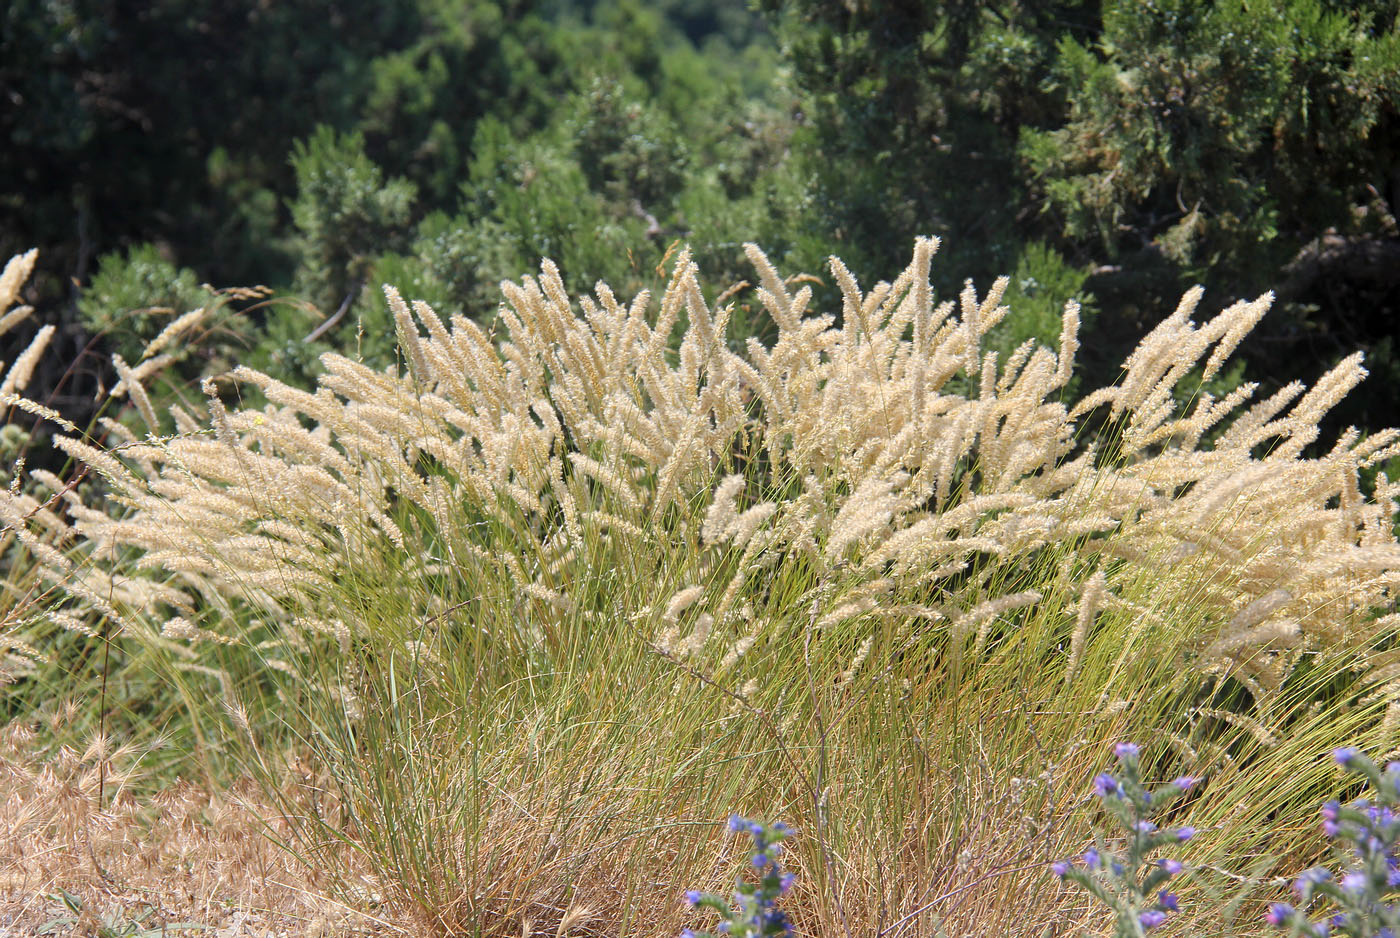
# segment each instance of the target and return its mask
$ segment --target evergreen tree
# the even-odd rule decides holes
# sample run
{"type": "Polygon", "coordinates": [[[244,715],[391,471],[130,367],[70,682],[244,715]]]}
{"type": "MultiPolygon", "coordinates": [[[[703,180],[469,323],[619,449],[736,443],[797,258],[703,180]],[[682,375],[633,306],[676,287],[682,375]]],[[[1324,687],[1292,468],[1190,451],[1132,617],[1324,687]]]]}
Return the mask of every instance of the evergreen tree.
{"type": "MultiPolygon", "coordinates": [[[[1400,206],[1400,40],[1395,2],[1334,3],[1323,0],[1154,0],[1150,2],[968,3],[925,4],[896,0],[769,0],[811,113],[812,132],[802,139],[817,171],[823,219],[846,257],[866,255],[879,268],[917,233],[950,236],[949,268],[984,279],[1014,269],[1013,284],[1050,298],[1042,283],[1093,296],[1104,317],[1085,356],[1090,368],[1106,369],[1163,310],[1159,299],[1203,282],[1212,308],[1276,287],[1281,301],[1245,353],[1306,357],[1318,370],[1358,344],[1368,350],[1370,368],[1400,379],[1391,326],[1400,307],[1400,284],[1391,273],[1400,257],[1395,218],[1400,206]]],[[[1400,381],[1381,379],[1339,419],[1380,426],[1400,408],[1400,381]]]]}

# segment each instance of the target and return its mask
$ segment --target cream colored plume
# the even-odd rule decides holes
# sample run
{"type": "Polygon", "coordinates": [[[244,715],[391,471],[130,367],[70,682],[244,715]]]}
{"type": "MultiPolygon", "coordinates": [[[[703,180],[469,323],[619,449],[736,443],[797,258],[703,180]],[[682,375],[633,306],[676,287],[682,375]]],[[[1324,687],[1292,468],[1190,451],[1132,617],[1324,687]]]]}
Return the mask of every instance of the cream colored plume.
{"type": "MultiPolygon", "coordinates": [[[[955,302],[936,303],[929,278],[937,241],[918,239],[907,270],[865,292],[839,259],[829,264],[840,300],[830,313],[815,308],[811,287],[793,290],[757,246],[746,246],[760,282],[752,295],[777,327],[771,344],[747,337],[741,351],[725,334],[729,309],[709,306],[689,252],[682,252],[658,304],[645,295],[625,303],[601,283],[592,297],[571,297],[552,262],[518,283],[504,282],[497,337],[462,316],[444,322],[429,306],[386,293],[408,369],[380,371],[331,353],[316,388],[299,388],[243,367],[233,377],[263,393],[267,406],[226,411],[215,397],[203,432],[180,410],[176,437],[133,442],[110,454],[73,439],[59,444],[108,480],[110,505],[74,505],[71,536],[109,552],[139,555],[146,574],[164,584],[139,614],[177,623],[163,607],[210,612],[201,624],[235,620],[215,612],[250,603],[267,622],[310,618],[345,566],[366,550],[432,554],[435,563],[493,570],[546,618],[519,627],[529,640],[560,617],[599,616],[671,633],[664,645],[698,654],[713,631],[730,650],[744,633],[738,612],[781,563],[808,563],[817,576],[846,584],[812,619],[832,624],[885,610],[983,648],[1031,616],[1063,616],[1066,662],[1072,680],[1100,615],[1129,585],[1143,610],[1187,603],[1208,623],[1198,666],[1243,676],[1266,694],[1301,652],[1355,652],[1374,638],[1371,610],[1389,601],[1400,574],[1393,489],[1367,497],[1360,471],[1397,453],[1396,434],[1347,435],[1323,455],[1306,456],[1323,415],[1365,375],[1359,356],[1345,360],[1310,390],[1297,383],[1258,403],[1250,384],[1216,398],[1200,393],[1191,375],[1216,373],[1269,306],[1270,296],[1232,306],[1198,326],[1191,319],[1203,296],[1193,289],[1127,359],[1118,384],[1063,402],[1079,343],[1079,306],[1066,305],[1057,349],[1028,343],[1003,360],[984,340],[1009,311],[1000,279],[982,297],[970,282],[955,302]],[[659,590],[652,606],[604,614],[574,602],[569,571],[594,543],[641,553],[661,542],[696,544],[697,568],[659,590]],[[1040,593],[1001,590],[991,570],[1048,549],[1074,555],[1083,585],[1068,608],[1047,609],[1040,593]],[[1101,406],[1122,420],[1121,457],[1108,459],[1084,433],[1083,418],[1101,406]],[[878,603],[848,598],[872,581],[882,582],[878,603]],[[698,624],[686,640],[675,631],[679,618],[698,624]]],[[[883,652],[863,645],[848,672],[883,652]]],[[[135,397],[141,365],[120,372],[135,397]]],[[[127,602],[142,598],[124,574],[127,602]]]]}

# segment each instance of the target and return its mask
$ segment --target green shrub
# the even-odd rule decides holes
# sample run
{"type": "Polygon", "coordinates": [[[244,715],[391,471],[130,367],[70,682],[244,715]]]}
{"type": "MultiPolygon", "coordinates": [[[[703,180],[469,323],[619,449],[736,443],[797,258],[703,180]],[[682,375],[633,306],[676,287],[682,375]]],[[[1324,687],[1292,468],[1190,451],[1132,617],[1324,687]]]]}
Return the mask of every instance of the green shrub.
{"type": "Polygon", "coordinates": [[[91,334],[102,336],[110,353],[120,354],[129,364],[139,362],[146,347],[174,318],[210,303],[212,294],[201,285],[195,273],[187,268],[177,268],[154,244],[137,245],[126,252],[115,252],[101,257],[96,273],[78,299],[78,310],[84,326],[91,334]]]}

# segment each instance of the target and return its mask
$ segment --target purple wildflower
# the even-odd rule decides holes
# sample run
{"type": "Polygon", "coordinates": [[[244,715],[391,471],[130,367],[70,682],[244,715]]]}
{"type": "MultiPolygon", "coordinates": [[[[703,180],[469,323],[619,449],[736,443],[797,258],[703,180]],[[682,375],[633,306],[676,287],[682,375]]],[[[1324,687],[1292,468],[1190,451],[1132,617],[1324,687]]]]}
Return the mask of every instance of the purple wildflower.
{"type": "Polygon", "coordinates": [[[1333,759],[1340,765],[1346,767],[1360,755],[1359,750],[1354,747],[1341,747],[1334,750],[1332,754],[1333,759]]]}
{"type": "Polygon", "coordinates": [[[1090,848],[1083,854],[1083,859],[1085,864],[1089,869],[1094,870],[1099,869],[1102,864],[1100,856],[1098,852],[1095,848],[1090,848]]]}
{"type": "Polygon", "coordinates": [[[1178,860],[1174,859],[1164,859],[1159,861],[1161,867],[1170,875],[1177,875],[1182,871],[1183,867],[1182,863],[1178,860]]]}
{"type": "Polygon", "coordinates": [[[698,905],[702,897],[702,893],[698,890],[687,890],[684,895],[687,902],[692,906],[698,905]]]}
{"type": "Polygon", "coordinates": [[[1295,911],[1293,907],[1285,903],[1273,903],[1264,917],[1268,923],[1275,926],[1283,926],[1291,917],[1295,911]]]}
{"type": "Polygon", "coordinates": [[[1149,820],[1138,820],[1134,826],[1136,831],[1143,834],[1148,834],[1155,833],[1158,829],[1156,824],[1149,820]]]}
{"type": "Polygon", "coordinates": [[[1159,904],[1165,909],[1172,912],[1179,911],[1178,897],[1174,894],[1164,891],[1159,891],[1158,896],[1159,904]]]}
{"type": "Polygon", "coordinates": [[[1189,826],[1183,826],[1177,829],[1175,835],[1178,841],[1183,843],[1189,840],[1195,836],[1197,832],[1196,828],[1189,826]]]}
{"type": "Polygon", "coordinates": [[[1058,878],[1063,879],[1066,877],[1071,867],[1067,861],[1061,860],[1051,864],[1051,870],[1058,878]]]}
{"type": "Polygon", "coordinates": [[[1112,774],[1104,772],[1094,777],[1094,786],[1098,794],[1102,797],[1116,796],[1120,797],[1125,793],[1122,784],[1112,774]]]}
{"type": "Polygon", "coordinates": [[[1167,917],[1165,912],[1154,909],[1143,912],[1139,915],[1139,920],[1142,926],[1146,930],[1150,930],[1164,923],[1167,917]]]}
{"type": "Polygon", "coordinates": [[[1175,779],[1171,784],[1183,793],[1190,790],[1201,781],[1198,777],[1190,776],[1182,776],[1175,779]]]}
{"type": "Polygon", "coordinates": [[[1313,887],[1324,882],[1330,881],[1332,877],[1330,871],[1321,867],[1316,867],[1303,872],[1294,883],[1294,891],[1301,896],[1313,887]]]}
{"type": "Polygon", "coordinates": [[[1140,750],[1138,745],[1130,742],[1119,743],[1115,747],[1115,754],[1119,760],[1126,761],[1136,758],[1139,754],[1140,750]]]}
{"type": "Polygon", "coordinates": [[[1360,893],[1365,890],[1367,882],[1367,878],[1363,873],[1354,871],[1348,873],[1341,878],[1340,885],[1343,890],[1350,893],[1360,893]]]}

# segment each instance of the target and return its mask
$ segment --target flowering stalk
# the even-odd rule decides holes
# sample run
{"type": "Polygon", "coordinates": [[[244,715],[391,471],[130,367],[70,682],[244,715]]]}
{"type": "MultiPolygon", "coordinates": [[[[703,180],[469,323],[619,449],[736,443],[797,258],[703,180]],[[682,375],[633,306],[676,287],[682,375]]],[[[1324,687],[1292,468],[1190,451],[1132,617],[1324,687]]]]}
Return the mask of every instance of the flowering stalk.
{"type": "MultiPolygon", "coordinates": [[[[733,815],[729,821],[729,829],[735,833],[749,833],[755,843],[751,863],[761,876],[757,884],[745,882],[741,876],[737,884],[732,905],[719,896],[694,890],[685,892],[685,899],[691,906],[712,908],[722,916],[714,931],[730,938],[763,938],[792,935],[792,928],[785,912],[776,907],[778,899],[790,889],[796,874],[782,871],[779,859],[783,850],[783,841],[794,831],[781,822],[766,825],[733,815]]],[[[715,938],[715,934],[684,929],[680,938],[715,938]]]]}
{"type": "Polygon", "coordinates": [[[1131,743],[1119,743],[1114,750],[1119,763],[1118,775],[1103,771],[1094,780],[1095,791],[1109,813],[1116,819],[1128,834],[1125,853],[1120,857],[1104,849],[1101,843],[1090,849],[1077,861],[1061,860],[1051,867],[1060,878],[1078,884],[1115,912],[1115,938],[1138,938],[1165,922],[1169,914],[1178,911],[1178,898],[1165,888],[1170,880],[1184,870],[1181,861],[1169,858],[1151,858],[1150,854],[1164,846],[1186,842],[1197,832],[1190,826],[1161,829],[1151,819],[1153,815],[1192,788],[1199,780],[1186,775],[1151,792],[1140,782],[1139,747],[1131,743]]]}
{"type": "Polygon", "coordinates": [[[1400,886],[1400,863],[1397,859],[1397,844],[1400,840],[1400,820],[1395,812],[1400,803],[1400,762],[1390,762],[1383,773],[1370,758],[1349,746],[1333,752],[1334,759],[1348,771],[1366,778],[1375,797],[1361,798],[1344,806],[1334,799],[1322,805],[1322,832],[1332,841],[1338,876],[1330,868],[1321,866],[1305,871],[1293,885],[1300,907],[1275,902],[1265,915],[1267,921],[1294,936],[1325,938],[1334,932],[1357,938],[1393,938],[1400,933],[1400,908],[1390,899],[1400,886]],[[1319,918],[1309,917],[1308,908],[1319,900],[1319,918]],[[1329,916],[1325,910],[1329,902],[1335,908],[1329,916]]]}

